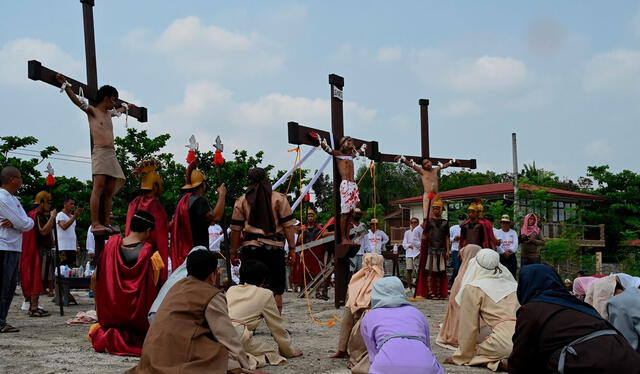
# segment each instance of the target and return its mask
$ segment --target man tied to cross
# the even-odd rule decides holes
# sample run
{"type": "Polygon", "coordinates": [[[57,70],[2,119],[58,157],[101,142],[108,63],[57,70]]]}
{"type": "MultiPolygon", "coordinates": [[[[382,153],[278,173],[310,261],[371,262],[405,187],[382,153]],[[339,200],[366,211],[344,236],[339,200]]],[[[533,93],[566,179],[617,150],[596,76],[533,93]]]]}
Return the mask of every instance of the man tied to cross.
{"type": "Polygon", "coordinates": [[[438,194],[438,186],[439,172],[444,169],[456,163],[455,159],[449,161],[444,164],[440,165],[434,167],[432,162],[428,157],[424,157],[421,162],[421,165],[416,164],[412,159],[408,159],[404,156],[400,156],[397,158],[397,162],[401,162],[415,170],[420,176],[424,191],[423,196],[423,219],[427,220],[427,213],[430,202],[428,198],[429,191],[434,193],[432,194],[438,194]]]}
{"type": "Polygon", "coordinates": [[[363,143],[360,150],[356,150],[354,142],[351,137],[345,136],[340,140],[337,150],[332,149],[325,139],[318,138],[320,147],[327,153],[331,155],[335,158],[339,173],[342,180],[340,186],[341,211],[340,228],[342,244],[354,244],[349,237],[349,232],[350,224],[353,212],[360,202],[358,186],[354,179],[354,158],[365,154],[366,148],[366,144],[363,143]]]}
{"type": "Polygon", "coordinates": [[[92,142],[92,150],[91,154],[93,187],[90,199],[90,208],[92,232],[97,233],[112,233],[117,230],[111,224],[110,214],[113,196],[125,182],[125,177],[116,157],[114,143],[113,125],[110,117],[119,115],[135,106],[131,104],[115,109],[118,98],[118,91],[112,86],[104,85],[97,91],[96,102],[95,106],[79,99],[72,90],[71,85],[63,75],[57,73],[56,78],[61,85],[61,89],[66,92],[71,101],[78,107],[87,114],[92,142]],[[100,203],[103,203],[104,215],[104,223],[100,223],[100,203]]]}

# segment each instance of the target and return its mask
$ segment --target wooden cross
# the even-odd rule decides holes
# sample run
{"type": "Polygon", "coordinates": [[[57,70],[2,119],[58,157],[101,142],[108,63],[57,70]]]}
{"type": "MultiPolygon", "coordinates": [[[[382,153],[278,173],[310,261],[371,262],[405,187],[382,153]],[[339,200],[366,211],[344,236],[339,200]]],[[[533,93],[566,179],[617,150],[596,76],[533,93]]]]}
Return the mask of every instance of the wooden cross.
{"type": "MultiPolygon", "coordinates": [[[[422,156],[405,156],[408,160],[411,159],[419,165],[421,165],[422,158],[426,157],[430,159],[434,165],[441,163],[445,163],[451,160],[451,158],[438,158],[430,156],[429,133],[429,126],[428,113],[429,99],[419,99],[421,131],[421,150],[422,156]]],[[[473,169],[477,168],[477,163],[475,159],[466,160],[456,159],[455,163],[450,166],[455,167],[463,167],[473,169]]],[[[386,162],[394,162],[397,156],[398,155],[379,153],[379,161],[386,162]]]]}
{"type": "MultiPolygon", "coordinates": [[[[83,21],[85,48],[86,66],[87,84],[82,83],[65,75],[74,93],[79,94],[81,88],[85,97],[93,105],[95,106],[98,87],[96,54],[95,43],[93,17],[93,12],[94,0],[79,0],[82,4],[83,14],[83,21]]],[[[28,78],[33,80],[45,82],[56,87],[62,87],[56,78],[57,72],[46,67],[41,62],[31,59],[28,63],[28,78]]],[[[128,115],[134,117],[140,122],[147,122],[147,109],[143,107],[134,106],[129,108],[128,115]]],[[[101,253],[104,248],[104,243],[109,235],[95,235],[95,260],[97,265],[101,253]]],[[[101,208],[100,221],[104,224],[104,215],[110,213],[101,208]]],[[[124,101],[118,99],[116,107],[120,107],[124,101]]],[[[60,312],[63,316],[62,302],[60,299],[60,312]]]]}
{"type": "MultiPolygon", "coordinates": [[[[344,135],[343,106],[343,98],[344,78],[332,73],[329,77],[331,104],[331,134],[327,131],[301,125],[295,122],[288,122],[288,140],[290,144],[318,146],[318,140],[310,135],[315,131],[321,138],[328,139],[333,135],[334,147],[344,135]]],[[[340,244],[342,240],[340,230],[336,229],[335,234],[335,307],[339,308],[345,304],[347,287],[349,280],[349,260],[357,251],[358,246],[340,244]]],[[[434,163],[450,161],[445,158],[432,158],[429,151],[428,106],[430,100],[423,99],[419,100],[421,119],[422,156],[404,156],[408,159],[412,159],[420,164],[423,157],[429,157],[434,163]]],[[[353,138],[357,150],[363,143],[367,143],[366,157],[377,162],[395,162],[397,155],[381,153],[377,141],[366,141],[353,138]]],[[[335,227],[340,228],[340,194],[339,189],[341,178],[334,157],[333,162],[333,189],[335,220],[335,227]]],[[[471,160],[456,160],[454,166],[476,169],[476,159],[471,160]]]]}

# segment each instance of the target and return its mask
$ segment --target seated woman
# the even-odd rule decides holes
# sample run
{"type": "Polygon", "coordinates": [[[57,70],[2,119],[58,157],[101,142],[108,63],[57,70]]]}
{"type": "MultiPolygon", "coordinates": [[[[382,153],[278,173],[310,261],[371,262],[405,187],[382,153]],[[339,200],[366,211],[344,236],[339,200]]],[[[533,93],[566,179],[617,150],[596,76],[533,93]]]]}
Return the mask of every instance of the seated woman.
{"type": "Polygon", "coordinates": [[[154,227],[154,216],[145,211],[137,210],[132,218],[130,227],[131,231],[128,236],[114,235],[107,242],[101,255],[97,269],[94,275],[96,280],[95,295],[98,323],[91,326],[89,337],[96,352],[106,352],[117,355],[140,356],[143,342],[149,326],[147,314],[158,292],[157,286],[160,272],[164,265],[160,256],[150,244],[145,242],[154,227]]]}
{"type": "Polygon", "coordinates": [[[444,374],[444,370],[438,362],[430,347],[428,322],[422,313],[406,300],[404,286],[398,277],[386,277],[376,281],[373,285],[371,297],[371,310],[362,319],[360,331],[366,345],[371,363],[369,373],[378,374],[444,374]]]}
{"type": "Polygon", "coordinates": [[[329,357],[333,358],[350,357],[350,361],[349,365],[353,373],[368,373],[370,364],[367,349],[360,333],[360,327],[362,316],[371,308],[371,295],[373,283],[384,276],[384,271],[383,267],[384,259],[382,255],[372,253],[368,253],[363,255],[363,261],[362,268],[353,275],[348,286],[348,292],[345,311],[342,320],[338,348],[337,352],[329,357]]]}
{"type": "Polygon", "coordinates": [[[608,321],[619,331],[622,333],[632,347],[638,352],[640,352],[640,290],[637,286],[625,288],[625,291],[613,297],[608,301],[607,306],[608,321]]]}
{"type": "Polygon", "coordinates": [[[508,372],[514,374],[529,373],[533,374],[556,373],[640,373],[640,357],[620,334],[589,305],[572,296],[564,287],[561,279],[553,268],[543,265],[530,265],[521,269],[518,287],[518,299],[522,306],[518,312],[515,333],[513,337],[513,351],[508,360],[508,372]]]}
{"type": "Polygon", "coordinates": [[[287,361],[285,357],[289,358],[301,356],[304,352],[292,349],[290,335],[284,327],[284,322],[278,310],[271,290],[261,287],[267,279],[268,268],[261,262],[253,260],[244,261],[240,270],[240,285],[230,287],[226,294],[229,315],[242,343],[244,349],[249,357],[251,369],[268,365],[278,365],[287,361]],[[269,344],[254,337],[255,330],[264,319],[273,338],[278,346],[278,352],[269,344]]]}
{"type": "Polygon", "coordinates": [[[515,330],[515,323],[516,311],[519,306],[516,293],[517,289],[517,283],[508,269],[500,263],[500,255],[492,249],[482,249],[471,261],[464,276],[461,289],[456,298],[460,306],[460,319],[458,329],[458,348],[452,357],[448,358],[444,363],[452,363],[457,365],[486,366],[495,372],[499,366],[500,361],[509,357],[512,349],[512,337],[515,330]]]}
{"type": "Polygon", "coordinates": [[[479,245],[469,244],[462,248],[459,252],[461,263],[458,274],[452,286],[443,323],[436,339],[436,344],[448,349],[455,350],[458,346],[458,332],[459,310],[459,304],[455,301],[457,295],[460,291],[465,272],[466,272],[470,261],[482,249],[479,245]]]}

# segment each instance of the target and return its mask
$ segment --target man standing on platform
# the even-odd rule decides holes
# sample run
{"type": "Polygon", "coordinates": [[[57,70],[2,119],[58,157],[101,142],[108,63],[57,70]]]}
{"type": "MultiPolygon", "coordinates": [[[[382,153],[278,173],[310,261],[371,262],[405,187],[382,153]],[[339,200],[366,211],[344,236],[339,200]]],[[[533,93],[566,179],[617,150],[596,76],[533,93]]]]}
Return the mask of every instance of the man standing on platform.
{"type": "Polygon", "coordinates": [[[136,211],[140,210],[145,211],[154,216],[154,229],[147,240],[159,254],[165,265],[160,274],[160,279],[159,284],[162,285],[167,278],[169,223],[168,217],[161,203],[158,198],[163,192],[163,181],[157,170],[160,164],[158,160],[144,160],[135,168],[134,173],[140,176],[140,188],[141,194],[133,200],[131,202],[128,207],[126,223],[125,235],[129,235],[131,221],[136,211]]]}
{"type": "Polygon", "coordinates": [[[419,268],[419,260],[422,232],[422,228],[419,224],[419,219],[415,217],[410,219],[410,229],[405,232],[402,245],[405,250],[406,266],[406,278],[407,288],[411,288],[413,282],[412,271],[419,268]]]}
{"type": "Polygon", "coordinates": [[[172,233],[171,258],[172,271],[176,269],[182,264],[193,247],[200,246],[209,247],[209,234],[208,229],[211,223],[219,222],[224,214],[224,204],[227,190],[224,184],[217,188],[218,198],[215,208],[211,208],[210,204],[204,196],[207,186],[204,175],[200,170],[196,169],[197,161],[192,161],[188,167],[186,173],[186,184],[181,188],[185,193],[178,203],[173,220],[172,233]]]}
{"type": "Polygon", "coordinates": [[[501,217],[501,229],[497,231],[496,236],[498,246],[497,250],[500,255],[500,261],[512,274],[515,279],[516,278],[517,266],[517,260],[515,254],[518,248],[518,234],[511,227],[510,216],[506,214],[501,217]]]}
{"type": "Polygon", "coordinates": [[[339,173],[342,180],[340,184],[341,211],[340,226],[339,228],[341,233],[342,243],[336,244],[355,244],[349,237],[349,230],[351,227],[351,223],[353,212],[357,207],[360,201],[358,185],[354,179],[354,164],[353,159],[358,156],[366,150],[364,143],[360,151],[356,150],[352,137],[345,136],[340,141],[337,150],[332,149],[324,139],[320,140],[320,145],[324,151],[331,155],[335,158],[339,173]]]}
{"type": "Polygon", "coordinates": [[[383,231],[378,229],[378,220],[374,218],[370,222],[370,228],[367,234],[364,239],[365,244],[365,248],[364,253],[382,254],[382,251],[386,244],[388,243],[389,239],[388,235],[383,231]]]}
{"type": "Polygon", "coordinates": [[[18,199],[14,196],[22,184],[22,177],[20,171],[12,166],[6,166],[0,172],[0,271],[0,333],[14,333],[20,330],[6,323],[6,319],[14,294],[17,285],[19,264],[20,260],[22,243],[22,233],[31,230],[35,222],[27,216],[18,199]]]}
{"type": "Polygon", "coordinates": [[[285,291],[286,281],[286,269],[285,264],[284,241],[288,241],[289,249],[289,258],[292,258],[295,252],[294,227],[295,219],[285,195],[272,190],[271,184],[265,171],[260,168],[251,168],[248,172],[248,178],[249,186],[245,194],[239,197],[234,204],[231,226],[231,247],[233,256],[239,251],[241,262],[253,259],[264,263],[270,271],[266,281],[266,287],[273,292],[277,307],[282,313],[282,295],[285,291]]]}
{"type": "Polygon", "coordinates": [[[78,250],[77,239],[75,230],[76,226],[76,220],[82,212],[82,208],[75,208],[75,200],[72,198],[66,198],[63,204],[63,209],[56,215],[56,225],[58,244],[61,260],[61,265],[66,265],[70,267],[76,267],[76,255],[78,250]]]}

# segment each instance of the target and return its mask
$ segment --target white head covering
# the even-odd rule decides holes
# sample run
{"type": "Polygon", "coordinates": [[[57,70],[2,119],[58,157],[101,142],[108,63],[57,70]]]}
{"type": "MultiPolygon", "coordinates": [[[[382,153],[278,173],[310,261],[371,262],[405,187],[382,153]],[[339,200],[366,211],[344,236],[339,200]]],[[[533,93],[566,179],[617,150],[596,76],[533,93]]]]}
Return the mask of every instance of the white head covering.
{"type": "Polygon", "coordinates": [[[625,273],[617,273],[612,275],[617,276],[618,280],[625,290],[631,288],[639,288],[640,286],[640,277],[635,277],[625,273]]]}
{"type": "Polygon", "coordinates": [[[608,316],[606,308],[607,301],[614,296],[616,284],[618,278],[614,275],[610,275],[599,279],[591,285],[587,292],[585,299],[585,302],[593,306],[603,318],[607,319],[608,316]]]}
{"type": "Polygon", "coordinates": [[[470,285],[478,287],[496,303],[508,295],[517,291],[517,283],[508,269],[499,263],[499,256],[497,252],[491,249],[486,248],[479,251],[474,258],[470,260],[468,268],[464,275],[460,291],[455,298],[456,303],[460,306],[465,286],[470,285]]]}
{"type": "Polygon", "coordinates": [[[392,308],[410,304],[406,299],[404,287],[401,280],[394,276],[386,277],[379,279],[373,283],[371,298],[371,305],[372,309],[379,308],[392,308]]]}

